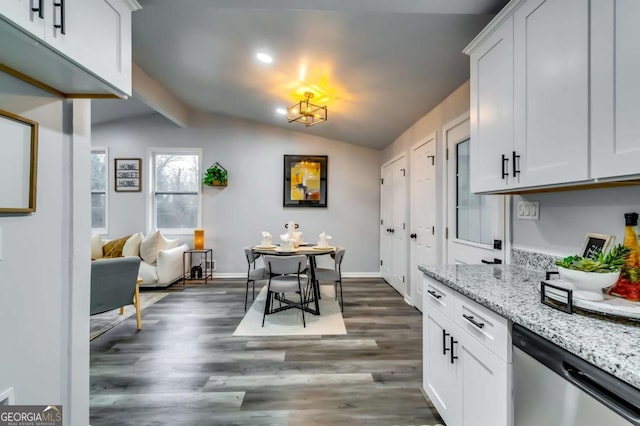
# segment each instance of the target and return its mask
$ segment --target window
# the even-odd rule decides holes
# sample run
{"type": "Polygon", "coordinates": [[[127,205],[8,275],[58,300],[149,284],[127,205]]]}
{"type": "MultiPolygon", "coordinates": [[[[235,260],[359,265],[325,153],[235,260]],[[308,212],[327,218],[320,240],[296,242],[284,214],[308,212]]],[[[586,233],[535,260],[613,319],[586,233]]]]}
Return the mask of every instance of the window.
{"type": "Polygon", "coordinates": [[[200,225],[200,166],[202,154],[202,149],[152,149],[150,156],[150,172],[151,176],[150,195],[150,230],[159,229],[169,233],[189,233],[200,225]]]}
{"type": "Polygon", "coordinates": [[[489,200],[488,196],[475,194],[470,192],[469,185],[470,176],[469,171],[469,140],[456,144],[456,194],[457,198],[456,203],[457,223],[456,230],[458,239],[484,244],[491,244],[493,240],[492,233],[493,221],[493,212],[492,205],[489,200]]]}
{"type": "Polygon", "coordinates": [[[107,221],[108,189],[108,152],[106,148],[93,148],[91,154],[91,227],[94,232],[104,234],[108,233],[107,221]]]}

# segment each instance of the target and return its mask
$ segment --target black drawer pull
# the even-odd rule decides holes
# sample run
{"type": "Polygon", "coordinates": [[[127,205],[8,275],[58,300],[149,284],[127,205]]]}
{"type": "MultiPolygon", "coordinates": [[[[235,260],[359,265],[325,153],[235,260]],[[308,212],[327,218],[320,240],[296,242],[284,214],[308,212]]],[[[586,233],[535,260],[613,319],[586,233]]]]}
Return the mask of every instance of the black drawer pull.
{"type": "Polygon", "coordinates": [[[517,177],[520,173],[519,167],[520,163],[520,155],[517,155],[515,150],[512,153],[512,166],[513,178],[517,177]]]}
{"type": "Polygon", "coordinates": [[[475,326],[481,329],[482,328],[486,325],[484,323],[480,323],[475,320],[474,317],[469,315],[463,314],[463,316],[466,320],[470,322],[475,326]]]}
{"type": "Polygon", "coordinates": [[[449,348],[447,348],[446,345],[446,338],[451,334],[447,333],[444,329],[442,330],[443,334],[443,355],[446,355],[446,352],[451,349],[449,348]]]}
{"type": "Polygon", "coordinates": [[[502,179],[506,179],[509,175],[508,168],[508,163],[509,159],[503,154],[501,158],[502,158],[502,179]]]}
{"type": "Polygon", "coordinates": [[[459,357],[454,355],[454,345],[458,343],[458,341],[454,340],[453,336],[451,336],[450,339],[450,360],[451,364],[454,364],[454,361],[459,357]]]}
{"type": "Polygon", "coordinates": [[[66,34],[65,15],[65,5],[64,0],[59,0],[58,2],[54,1],[53,4],[54,8],[56,7],[60,8],[60,22],[59,24],[55,24],[53,25],[55,29],[59,29],[61,34],[66,34]]]}
{"type": "Polygon", "coordinates": [[[428,293],[433,297],[437,299],[440,299],[442,296],[438,294],[434,291],[432,290],[428,290],[427,293],[428,293]]]}
{"type": "Polygon", "coordinates": [[[38,0],[38,7],[31,7],[32,12],[38,12],[38,17],[41,19],[45,18],[44,17],[43,0],[38,0]]]}

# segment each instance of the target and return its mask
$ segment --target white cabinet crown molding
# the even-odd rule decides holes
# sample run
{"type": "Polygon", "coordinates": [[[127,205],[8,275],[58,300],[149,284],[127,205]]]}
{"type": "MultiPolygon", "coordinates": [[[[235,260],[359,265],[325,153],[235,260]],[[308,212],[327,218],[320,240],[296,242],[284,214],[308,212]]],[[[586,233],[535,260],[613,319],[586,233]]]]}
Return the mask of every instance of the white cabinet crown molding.
{"type": "Polygon", "coordinates": [[[142,9],[142,7],[137,0],[119,0],[119,1],[127,6],[132,12],[135,11],[142,9]]]}
{"type": "Polygon", "coordinates": [[[469,55],[477,48],[479,44],[501,25],[504,21],[510,17],[513,13],[525,0],[511,0],[485,27],[463,50],[463,53],[469,55]]]}

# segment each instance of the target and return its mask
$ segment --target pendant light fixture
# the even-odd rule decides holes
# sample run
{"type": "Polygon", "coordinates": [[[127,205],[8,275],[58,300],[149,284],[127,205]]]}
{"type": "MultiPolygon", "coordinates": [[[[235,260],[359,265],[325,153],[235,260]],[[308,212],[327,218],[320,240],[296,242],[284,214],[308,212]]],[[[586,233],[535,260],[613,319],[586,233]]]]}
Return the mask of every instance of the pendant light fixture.
{"type": "Polygon", "coordinates": [[[304,95],[306,99],[299,102],[287,108],[287,116],[289,123],[294,122],[298,122],[304,124],[306,128],[327,120],[327,107],[315,105],[309,102],[314,96],[314,94],[310,92],[305,92],[304,95]]]}

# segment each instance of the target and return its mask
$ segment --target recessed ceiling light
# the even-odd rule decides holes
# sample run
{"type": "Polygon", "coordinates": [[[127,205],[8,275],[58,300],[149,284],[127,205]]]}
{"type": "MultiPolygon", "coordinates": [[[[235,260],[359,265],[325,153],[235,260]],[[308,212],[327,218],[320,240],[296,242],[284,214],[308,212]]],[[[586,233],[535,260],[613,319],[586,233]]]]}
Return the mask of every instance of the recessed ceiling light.
{"type": "Polygon", "coordinates": [[[256,58],[260,61],[264,63],[269,64],[273,62],[273,60],[272,56],[262,52],[256,54],[256,58]]]}
{"type": "Polygon", "coordinates": [[[276,111],[277,113],[282,115],[286,115],[287,112],[286,109],[282,108],[277,108],[276,111]]]}

